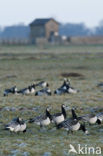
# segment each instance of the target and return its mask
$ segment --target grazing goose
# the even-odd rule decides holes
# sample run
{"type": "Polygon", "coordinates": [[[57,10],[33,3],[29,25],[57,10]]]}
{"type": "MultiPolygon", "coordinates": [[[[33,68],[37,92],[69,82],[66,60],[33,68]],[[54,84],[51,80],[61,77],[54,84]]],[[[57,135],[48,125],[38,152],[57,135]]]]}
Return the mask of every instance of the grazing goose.
{"type": "Polygon", "coordinates": [[[49,95],[50,97],[51,93],[51,90],[47,88],[43,88],[45,89],[40,90],[35,93],[35,97],[36,96],[49,95]]]}
{"type": "Polygon", "coordinates": [[[43,88],[49,87],[49,85],[46,81],[42,81],[38,83],[37,82],[36,86],[39,86],[43,88]]]}
{"type": "Polygon", "coordinates": [[[29,123],[37,123],[35,124],[42,126],[40,127],[45,126],[46,126],[50,124],[52,119],[52,117],[49,111],[50,111],[50,108],[46,108],[46,110],[45,115],[41,115],[34,118],[31,118],[29,121],[29,123]]]}
{"type": "Polygon", "coordinates": [[[15,86],[9,89],[5,89],[4,94],[4,96],[8,96],[8,94],[13,93],[11,94],[16,94],[17,92],[17,87],[15,86]]]}
{"type": "Polygon", "coordinates": [[[70,118],[71,119],[68,119],[64,121],[57,125],[56,124],[57,128],[58,129],[63,128],[67,130],[68,132],[72,131],[70,132],[81,130],[86,134],[88,134],[88,133],[87,129],[86,129],[84,124],[79,123],[78,120],[74,119],[74,120],[70,118]]]}
{"type": "Polygon", "coordinates": [[[11,122],[6,125],[5,126],[5,130],[8,130],[12,132],[21,132],[19,131],[24,132],[26,132],[26,124],[24,120],[18,117],[16,118],[14,118],[11,122]]]}
{"type": "Polygon", "coordinates": [[[17,92],[19,94],[27,95],[30,94],[31,90],[31,86],[27,86],[29,87],[22,89],[17,92]]]}
{"type": "Polygon", "coordinates": [[[76,113],[75,112],[73,108],[72,111],[72,115],[73,119],[81,120],[85,122],[88,122],[90,124],[95,124],[97,121],[97,116],[93,114],[88,114],[81,116],[77,117],[76,113]]]}
{"type": "Polygon", "coordinates": [[[103,112],[101,112],[96,115],[97,117],[97,123],[100,124],[102,123],[103,119],[103,112]]]}
{"type": "Polygon", "coordinates": [[[65,107],[67,107],[63,104],[62,106],[61,104],[61,112],[59,113],[55,113],[57,114],[52,115],[52,121],[56,123],[57,124],[58,124],[65,120],[67,116],[66,114],[65,107]]]}

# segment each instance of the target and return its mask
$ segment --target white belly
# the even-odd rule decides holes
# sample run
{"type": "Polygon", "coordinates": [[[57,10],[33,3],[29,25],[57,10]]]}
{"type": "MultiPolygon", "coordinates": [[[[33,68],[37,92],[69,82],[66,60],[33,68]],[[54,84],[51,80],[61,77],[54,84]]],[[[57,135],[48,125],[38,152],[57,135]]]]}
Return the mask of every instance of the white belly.
{"type": "Polygon", "coordinates": [[[45,89],[46,85],[46,83],[45,81],[42,85],[42,87],[44,87],[45,89]]]}
{"type": "Polygon", "coordinates": [[[79,130],[80,126],[80,125],[79,121],[77,124],[72,126],[72,130],[75,131],[79,130]]]}
{"type": "Polygon", "coordinates": [[[62,122],[63,120],[64,122],[64,116],[62,115],[60,116],[59,116],[55,118],[54,117],[54,122],[58,124],[62,122]]]}
{"type": "Polygon", "coordinates": [[[20,131],[24,131],[26,128],[26,124],[24,124],[20,126],[20,131]]]}
{"type": "Polygon", "coordinates": [[[96,115],[95,117],[91,118],[90,117],[89,123],[92,124],[96,123],[97,119],[96,115]]]}
{"type": "Polygon", "coordinates": [[[34,93],[35,91],[35,89],[33,87],[31,90],[31,93],[34,93]]]}
{"type": "Polygon", "coordinates": [[[29,89],[28,89],[24,91],[24,94],[29,94],[30,93],[29,89]]]}
{"type": "Polygon", "coordinates": [[[50,124],[50,119],[48,118],[46,119],[41,121],[41,125],[45,126],[50,124]]]}
{"type": "Polygon", "coordinates": [[[71,93],[77,93],[77,90],[70,88],[69,88],[68,92],[71,93]]]}

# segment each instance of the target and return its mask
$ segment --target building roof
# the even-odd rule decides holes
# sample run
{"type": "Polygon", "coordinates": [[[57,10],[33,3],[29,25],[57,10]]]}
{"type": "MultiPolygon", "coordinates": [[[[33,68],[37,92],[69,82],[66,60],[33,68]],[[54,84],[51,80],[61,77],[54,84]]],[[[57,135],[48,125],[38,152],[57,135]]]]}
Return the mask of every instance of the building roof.
{"type": "Polygon", "coordinates": [[[44,19],[45,18],[38,18],[40,19],[35,19],[34,21],[30,23],[30,26],[41,25],[45,25],[48,21],[53,20],[58,24],[60,24],[52,18],[48,18],[44,19]]]}

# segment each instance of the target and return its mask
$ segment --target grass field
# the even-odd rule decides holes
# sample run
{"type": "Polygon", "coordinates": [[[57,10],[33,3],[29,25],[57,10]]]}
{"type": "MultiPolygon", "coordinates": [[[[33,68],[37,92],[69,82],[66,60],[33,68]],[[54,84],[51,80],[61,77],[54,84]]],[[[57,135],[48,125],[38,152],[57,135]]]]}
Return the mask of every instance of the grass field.
{"type": "MultiPolygon", "coordinates": [[[[103,82],[103,45],[75,46],[71,45],[69,46],[42,47],[26,46],[0,46],[0,156],[7,156],[5,155],[14,156],[72,156],[73,154],[68,154],[69,148],[69,143],[77,147],[77,144],[86,145],[94,147],[101,147],[102,151],[101,156],[103,155],[103,124],[99,126],[97,125],[87,126],[90,135],[86,136],[83,132],[79,131],[72,134],[67,135],[67,132],[63,130],[55,130],[53,125],[43,129],[33,124],[28,124],[27,132],[24,134],[11,134],[7,131],[3,130],[4,126],[3,125],[9,122],[13,118],[17,116],[27,119],[40,114],[45,111],[46,106],[52,106],[51,114],[52,113],[60,111],[61,104],[65,104],[71,108],[75,107],[78,114],[83,114],[93,112],[94,110],[97,112],[103,110],[103,93],[100,88],[96,88],[99,82],[103,82]],[[76,94],[71,94],[58,96],[54,95],[50,96],[45,96],[37,97],[33,95],[26,96],[18,95],[20,96],[12,95],[7,97],[3,97],[3,93],[4,89],[16,85],[18,89],[24,88],[34,82],[38,82],[42,80],[46,80],[50,85],[52,92],[62,84],[63,78],[62,73],[77,73],[82,76],[76,77],[68,77],[71,79],[71,83],[73,87],[80,90],[80,92],[76,94]]],[[[67,111],[68,117],[71,116],[70,110],[67,111]]]]}

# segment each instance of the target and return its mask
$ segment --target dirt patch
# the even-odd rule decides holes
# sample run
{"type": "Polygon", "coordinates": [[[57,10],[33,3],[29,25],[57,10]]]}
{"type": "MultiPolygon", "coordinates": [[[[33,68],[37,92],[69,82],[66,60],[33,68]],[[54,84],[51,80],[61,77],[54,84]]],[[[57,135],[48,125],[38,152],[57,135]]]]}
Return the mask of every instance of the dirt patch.
{"type": "Polygon", "coordinates": [[[72,73],[68,73],[64,72],[66,73],[61,73],[61,76],[64,77],[80,77],[84,78],[84,75],[83,75],[79,73],[75,73],[71,72],[72,73]]]}

